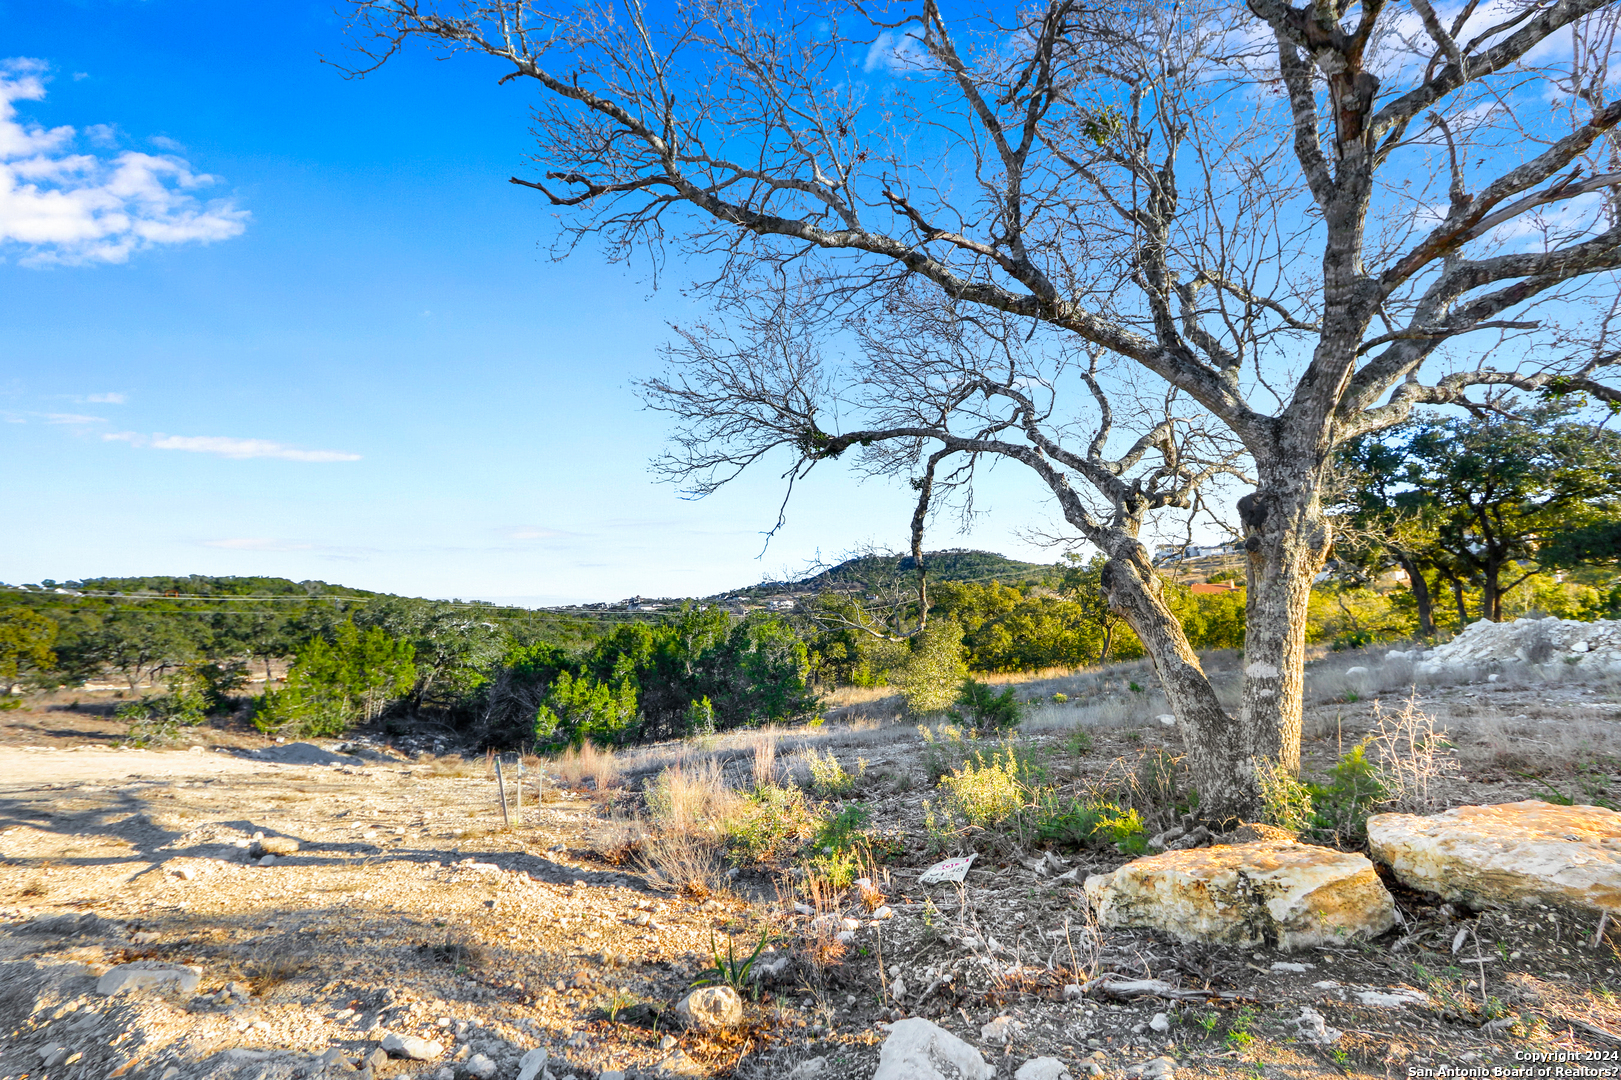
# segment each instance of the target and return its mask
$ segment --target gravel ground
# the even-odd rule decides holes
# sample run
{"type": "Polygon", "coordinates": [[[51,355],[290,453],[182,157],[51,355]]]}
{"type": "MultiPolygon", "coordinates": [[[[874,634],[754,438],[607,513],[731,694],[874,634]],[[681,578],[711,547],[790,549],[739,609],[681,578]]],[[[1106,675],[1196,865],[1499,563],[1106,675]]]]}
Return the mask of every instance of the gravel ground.
{"type": "MultiPolygon", "coordinates": [[[[910,727],[828,733],[826,744],[852,767],[857,754],[868,763],[858,799],[901,844],[875,881],[882,900],[837,897],[839,923],[821,924],[793,910],[793,880],[747,870],[729,893],[693,898],[653,889],[632,860],[616,866],[595,838],[625,791],[527,789],[522,817],[507,829],[482,761],[465,776],[401,755],[339,756],[335,765],[277,764],[241,755],[253,740],[234,735],[230,750],[114,751],[70,735],[0,750],[0,1077],[276,1080],[368,1068],[372,1078],[514,1079],[524,1052],[545,1047],[552,1077],[592,1080],[607,1071],[745,1077],[869,1078],[889,1021],[923,1015],[977,1045],[1004,1078],[1037,1054],[1057,1055],[1075,1075],[1127,1076],[1131,1067],[1169,1056],[1179,1075],[1221,1077],[1409,1076],[1426,1069],[1512,1067],[1516,1053],[1600,1054],[1593,1067],[1613,1069],[1621,1052],[1621,933],[1586,915],[1549,909],[1472,914],[1393,886],[1405,925],[1378,942],[1293,954],[1184,945],[1150,932],[1096,932],[1080,889],[1056,872],[1112,869],[1124,857],[1097,851],[1038,865],[1042,851],[1004,835],[969,837],[980,858],[963,886],[920,887],[916,875],[938,856],[924,851],[920,801],[930,796],[910,727]],[[747,953],[763,932],[773,939],[740,1028],[711,1034],[675,1027],[669,1010],[730,937],[747,953]],[[96,987],[103,972],[129,962],[190,965],[201,977],[196,988],[105,997],[96,987]],[[1113,1000],[1101,985],[1077,996],[1077,970],[1159,980],[1190,994],[1113,1000]],[[372,1057],[384,1033],[429,1038],[445,1050],[431,1062],[372,1057]],[[828,955],[831,934],[851,926],[842,958],[828,955]],[[1329,1045],[1312,1040],[1317,1023],[1342,1033],[1329,1045]],[[889,906],[892,919],[870,918],[875,902],[889,906]]],[[[1494,683],[1426,688],[1421,704],[1453,726],[1463,770],[1443,783],[1442,803],[1513,801],[1551,788],[1593,798],[1621,798],[1621,778],[1600,769],[1618,709],[1607,687],[1494,683]],[[1592,750],[1577,768],[1572,731],[1592,750]]],[[[1308,761],[1329,762],[1368,725],[1369,700],[1350,691],[1310,699],[1308,761]]],[[[1052,760],[1070,783],[1105,774],[1167,737],[1156,725],[1099,729],[1088,751],[1052,760]]],[[[1052,728],[1037,740],[1057,748],[1066,732],[1052,728]]]]}

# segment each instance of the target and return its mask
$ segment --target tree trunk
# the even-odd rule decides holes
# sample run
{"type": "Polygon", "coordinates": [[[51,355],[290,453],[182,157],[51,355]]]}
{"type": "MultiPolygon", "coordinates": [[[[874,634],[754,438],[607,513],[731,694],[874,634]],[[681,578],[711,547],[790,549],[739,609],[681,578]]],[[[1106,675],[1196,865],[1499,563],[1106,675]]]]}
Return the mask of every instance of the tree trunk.
{"type": "Polygon", "coordinates": [[[1481,612],[1484,619],[1494,622],[1501,622],[1501,610],[1502,596],[1499,588],[1501,564],[1493,559],[1488,559],[1482,569],[1482,599],[1481,612]]]}
{"type": "Polygon", "coordinates": [[[1193,787],[1199,794],[1201,815],[1216,824],[1237,818],[1253,821],[1260,801],[1253,769],[1235,768],[1234,748],[1242,744],[1236,722],[1221,705],[1179,623],[1164,601],[1163,584],[1142,545],[1129,536],[1111,545],[1100,583],[1112,609],[1135,630],[1152,662],[1179,725],[1189,761],[1193,787]]]}
{"type": "Polygon", "coordinates": [[[1427,582],[1415,561],[1404,553],[1397,551],[1397,560],[1408,576],[1417,609],[1420,636],[1427,639],[1435,637],[1435,629],[1433,619],[1433,601],[1427,582]]]}
{"type": "Polygon", "coordinates": [[[1299,453],[1280,453],[1258,462],[1261,484],[1244,514],[1247,560],[1245,675],[1238,727],[1241,740],[1240,763],[1251,771],[1276,768],[1293,776],[1299,769],[1305,641],[1310,590],[1330,551],[1330,531],[1320,509],[1318,470],[1299,453]]]}

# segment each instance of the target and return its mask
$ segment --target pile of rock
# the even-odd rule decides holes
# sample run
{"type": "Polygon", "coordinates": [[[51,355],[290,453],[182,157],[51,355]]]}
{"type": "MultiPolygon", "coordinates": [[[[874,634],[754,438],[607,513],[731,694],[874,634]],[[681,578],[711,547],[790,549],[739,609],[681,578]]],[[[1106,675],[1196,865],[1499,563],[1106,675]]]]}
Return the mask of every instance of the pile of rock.
{"type": "Polygon", "coordinates": [[[1387,653],[1385,660],[1414,662],[1416,675],[1429,675],[1521,664],[1567,663],[1584,670],[1621,670],[1621,621],[1578,622],[1573,620],[1521,618],[1508,622],[1477,621],[1450,642],[1432,649],[1394,650],[1387,653]]]}

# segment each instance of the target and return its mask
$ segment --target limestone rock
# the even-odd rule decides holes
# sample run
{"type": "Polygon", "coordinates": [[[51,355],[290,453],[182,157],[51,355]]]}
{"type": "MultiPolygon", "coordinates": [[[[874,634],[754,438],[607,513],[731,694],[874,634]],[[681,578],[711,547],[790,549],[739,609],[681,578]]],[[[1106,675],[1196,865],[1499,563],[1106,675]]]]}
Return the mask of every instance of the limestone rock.
{"type": "Polygon", "coordinates": [[[1389,929],[1396,920],[1393,902],[1367,857],[1316,846],[1275,840],[1174,851],[1133,861],[1110,874],[1089,876],[1084,886],[1101,925],[1116,927],[1155,927],[1185,940],[1241,945],[1272,944],[1287,950],[1337,942],[1349,936],[1374,937],[1389,929]]]}
{"type": "Polygon", "coordinates": [[[186,994],[194,992],[200,982],[200,972],[192,967],[138,961],[111,968],[99,978],[96,990],[103,995],[112,996],[123,993],[170,989],[174,989],[186,994]]]}
{"type": "Polygon", "coordinates": [[[519,1059],[519,1071],[516,1080],[536,1080],[545,1068],[549,1057],[549,1051],[544,1048],[536,1048],[528,1051],[519,1059]]]}
{"type": "Polygon", "coordinates": [[[681,1049],[676,1049],[654,1066],[658,1075],[681,1077],[699,1077],[705,1075],[703,1067],[689,1057],[681,1049]]]}
{"type": "Polygon", "coordinates": [[[478,1080],[489,1080],[494,1076],[497,1067],[494,1061],[482,1053],[474,1053],[467,1061],[465,1067],[467,1073],[478,1080]]]}
{"type": "Polygon", "coordinates": [[[737,991],[725,986],[711,986],[694,990],[677,1003],[674,1010],[684,1026],[701,1030],[713,1030],[737,1026],[743,1020],[742,1001],[737,991]]]}
{"type": "Polygon", "coordinates": [[[392,1057],[423,1061],[435,1060],[443,1054],[445,1048],[439,1043],[413,1036],[404,1036],[394,1033],[389,1033],[381,1040],[381,1048],[392,1057]]]}
{"type": "Polygon", "coordinates": [[[1024,1026],[1009,1016],[999,1016],[981,1027],[981,1036],[984,1041],[998,1045],[1008,1045],[1019,1033],[1024,1026]]]}
{"type": "Polygon", "coordinates": [[[1174,1080],[1175,1059],[1166,1056],[1160,1056],[1130,1067],[1122,1074],[1129,1080],[1174,1080]]]}
{"type": "Polygon", "coordinates": [[[1059,1059],[1044,1056],[1032,1059],[1021,1065],[1014,1075],[1014,1080],[1072,1080],[1070,1073],[1059,1059]]]}
{"type": "Polygon", "coordinates": [[[1404,884],[1477,908],[1517,904],[1551,903],[1621,915],[1621,814],[1595,806],[1561,806],[1530,800],[1491,806],[1463,806],[1429,817],[1401,814],[1377,814],[1368,821],[1369,844],[1374,857],[1387,864],[1404,884]]]}
{"type": "Polygon", "coordinates": [[[995,1072],[972,1046],[929,1021],[921,1018],[908,1018],[894,1023],[880,1053],[880,1061],[872,1080],[990,1080],[995,1072]]]}

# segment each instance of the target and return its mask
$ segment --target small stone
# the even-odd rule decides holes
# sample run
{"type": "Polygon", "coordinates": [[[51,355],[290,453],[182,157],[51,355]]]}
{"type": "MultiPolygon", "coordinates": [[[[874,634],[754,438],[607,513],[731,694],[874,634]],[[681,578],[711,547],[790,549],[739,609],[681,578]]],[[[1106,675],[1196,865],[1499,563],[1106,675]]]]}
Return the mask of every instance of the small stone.
{"type": "Polygon", "coordinates": [[[1060,1060],[1052,1057],[1043,1056],[1026,1061],[1014,1074],[1014,1080],[1072,1080],[1070,1073],[1060,1060]]]}
{"type": "Polygon", "coordinates": [[[989,1080],[995,1073],[974,1048],[956,1036],[925,1019],[912,1017],[894,1023],[880,1053],[880,1061],[872,1080],[989,1080]]]}
{"type": "Polygon", "coordinates": [[[694,990],[676,1004],[674,1011],[685,1027],[701,1030],[713,1030],[734,1027],[741,1023],[743,1016],[741,998],[733,988],[722,986],[711,986],[694,990]]]}
{"type": "Polygon", "coordinates": [[[981,1027],[981,1036],[984,1041],[998,1045],[1006,1045],[1012,1041],[1023,1027],[1019,1022],[1007,1016],[999,1016],[981,1027]]]}
{"type": "Polygon", "coordinates": [[[598,1080],[625,1080],[625,1072],[618,1070],[602,1070],[598,1076],[598,1080]]]}
{"type": "Polygon", "coordinates": [[[897,977],[890,982],[889,987],[889,993],[892,998],[897,1001],[904,1001],[907,991],[907,986],[902,978],[897,977]]]}
{"type": "Polygon", "coordinates": [[[1148,1027],[1156,1033],[1163,1034],[1169,1031],[1171,1026],[1171,1022],[1167,1014],[1161,1012],[1153,1015],[1149,1022],[1148,1027]]]}
{"type": "Polygon", "coordinates": [[[1083,997],[1082,987],[1078,984],[1072,983],[1064,985],[1063,990],[1063,996],[1065,1001],[1080,1001],[1083,997]]]}
{"type": "Polygon", "coordinates": [[[191,866],[179,866],[170,870],[171,875],[177,879],[189,881],[196,878],[196,872],[191,866]]]}
{"type": "Polygon", "coordinates": [[[433,1080],[454,1080],[455,1074],[454,1069],[448,1066],[444,1066],[437,1070],[433,1075],[433,1080]]]}
{"type": "Polygon", "coordinates": [[[403,1058],[411,1060],[428,1061],[439,1058],[444,1053],[444,1047],[439,1043],[413,1036],[404,1036],[394,1033],[389,1033],[382,1038],[381,1047],[391,1057],[403,1058]]]}
{"type": "Polygon", "coordinates": [[[387,1064],[389,1057],[388,1053],[380,1047],[374,1049],[361,1060],[359,1068],[376,1070],[387,1064]]]}
{"type": "Polygon", "coordinates": [[[535,1048],[524,1054],[519,1061],[519,1071],[516,1080],[536,1080],[545,1068],[549,1057],[549,1052],[544,1048],[535,1048]]]}
{"type": "Polygon", "coordinates": [[[676,1046],[678,1041],[673,1035],[666,1035],[659,1041],[659,1048],[662,1050],[668,1050],[676,1046]]]}
{"type": "Polygon", "coordinates": [[[1296,963],[1276,961],[1271,964],[1271,971],[1275,973],[1286,973],[1303,974],[1314,966],[1308,963],[1296,963]]]}
{"type": "Polygon", "coordinates": [[[676,1049],[654,1067],[658,1073],[669,1076],[684,1077],[697,1077],[705,1075],[705,1070],[697,1063],[692,1060],[681,1049],[676,1049]]]}
{"type": "Polygon", "coordinates": [[[106,996],[150,990],[174,989],[186,994],[194,993],[200,981],[201,974],[197,969],[180,965],[154,964],[147,961],[115,966],[98,979],[97,991],[106,996]]]}
{"type": "Polygon", "coordinates": [[[1300,1013],[1296,1021],[1302,1039],[1314,1045],[1329,1046],[1341,1038],[1342,1032],[1327,1025],[1324,1016],[1310,1005],[1301,1007],[1300,1013]]]}
{"type": "Polygon", "coordinates": [[[1169,713],[1165,714],[1158,714],[1155,719],[1165,727],[1175,727],[1176,723],[1176,718],[1174,714],[1169,713]]]}
{"type": "Polygon", "coordinates": [[[495,1074],[497,1068],[494,1061],[482,1053],[475,1053],[467,1061],[465,1067],[467,1073],[478,1080],[487,1080],[495,1074]]]}
{"type": "Polygon", "coordinates": [[[172,1080],[179,1075],[180,1071],[178,1067],[172,1065],[165,1068],[160,1075],[159,1080],[172,1080]]]}
{"type": "Polygon", "coordinates": [[[1123,1073],[1127,1080],[1174,1080],[1175,1059],[1165,1056],[1160,1056],[1130,1067],[1123,1073]]]}
{"type": "Polygon", "coordinates": [[[41,1068],[51,1068],[63,1060],[69,1054],[69,1049],[65,1046],[58,1044],[48,1044],[38,1050],[38,1055],[41,1061],[41,1068]]]}
{"type": "Polygon", "coordinates": [[[272,866],[276,864],[276,856],[267,854],[257,859],[257,865],[264,867],[272,866]]]}
{"type": "Polygon", "coordinates": [[[797,1063],[787,1074],[786,1080],[811,1080],[822,1075],[827,1065],[827,1058],[823,1056],[817,1056],[797,1063]]]}

